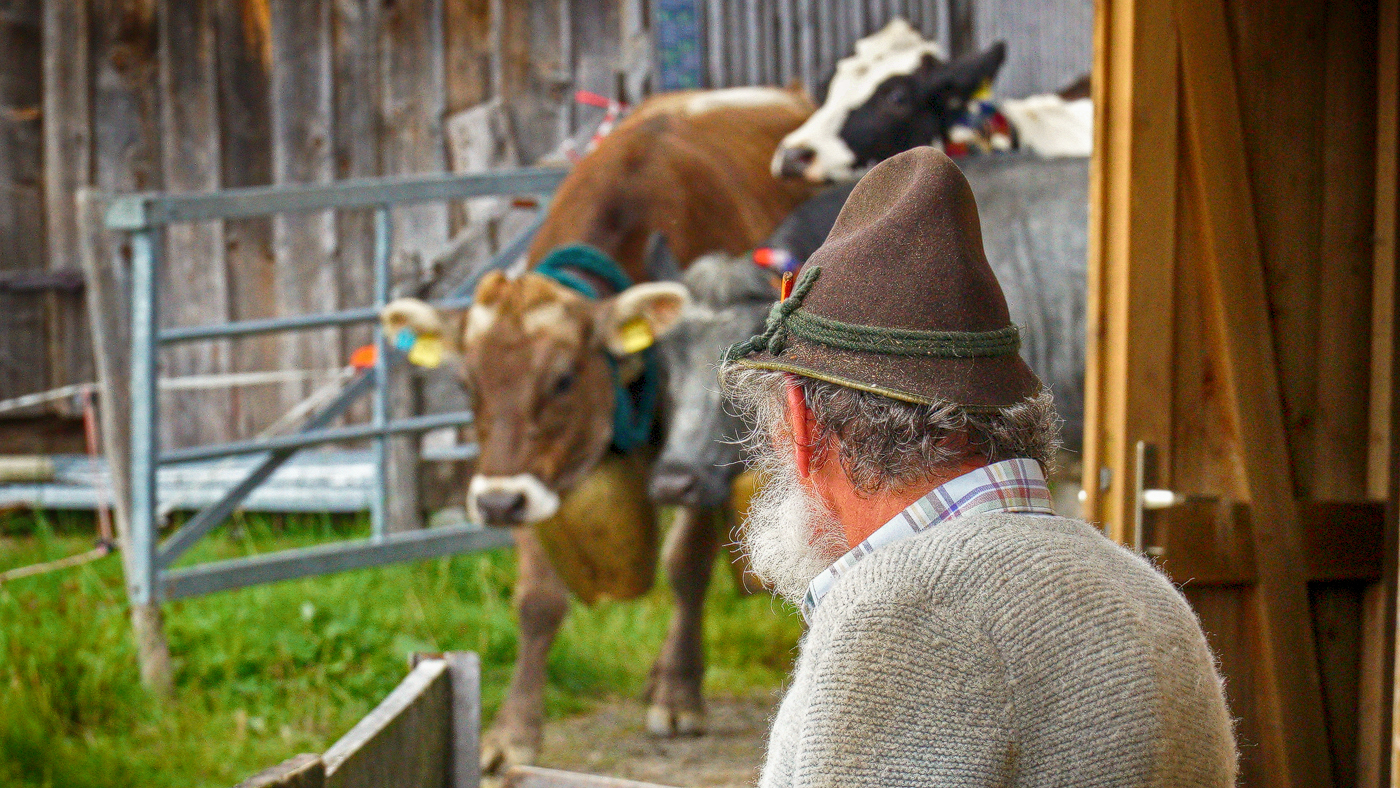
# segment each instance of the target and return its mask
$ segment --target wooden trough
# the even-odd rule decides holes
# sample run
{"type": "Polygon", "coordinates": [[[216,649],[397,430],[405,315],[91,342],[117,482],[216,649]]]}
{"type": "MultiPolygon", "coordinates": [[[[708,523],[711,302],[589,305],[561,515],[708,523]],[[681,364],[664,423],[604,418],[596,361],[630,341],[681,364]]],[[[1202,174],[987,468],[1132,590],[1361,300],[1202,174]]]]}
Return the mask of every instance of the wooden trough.
{"type": "MultiPolygon", "coordinates": [[[[410,673],[381,703],[322,754],[300,754],[244,780],[235,788],[475,788],[482,783],[479,767],[480,737],[480,661],[473,652],[449,652],[442,654],[414,654],[410,673]]],[[[514,767],[504,778],[508,788],[666,788],[645,783],[535,767],[514,767]]]]}

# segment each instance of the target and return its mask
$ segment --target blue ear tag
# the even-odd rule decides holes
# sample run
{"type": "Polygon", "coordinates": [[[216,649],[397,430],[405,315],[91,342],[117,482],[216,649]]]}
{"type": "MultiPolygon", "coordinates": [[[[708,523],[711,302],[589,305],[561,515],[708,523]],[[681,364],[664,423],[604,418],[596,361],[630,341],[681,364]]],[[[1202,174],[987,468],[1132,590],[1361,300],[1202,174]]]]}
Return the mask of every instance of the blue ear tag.
{"type": "Polygon", "coordinates": [[[411,350],[417,340],[416,334],[409,328],[405,327],[398,332],[394,339],[394,345],[396,349],[402,352],[407,352],[411,350]]]}

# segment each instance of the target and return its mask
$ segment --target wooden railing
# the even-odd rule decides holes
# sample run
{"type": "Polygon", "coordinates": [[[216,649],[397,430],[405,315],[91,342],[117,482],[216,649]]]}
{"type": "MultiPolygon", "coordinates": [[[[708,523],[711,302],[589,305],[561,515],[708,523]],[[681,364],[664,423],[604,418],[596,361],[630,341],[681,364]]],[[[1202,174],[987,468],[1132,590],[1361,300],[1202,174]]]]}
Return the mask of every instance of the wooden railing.
{"type": "MultiPolygon", "coordinates": [[[[238,784],[237,788],[476,788],[482,783],[479,770],[480,736],[480,663],[475,652],[450,652],[443,654],[414,654],[409,675],[375,708],[323,754],[299,754],[238,784]]],[[[666,788],[645,783],[535,767],[513,767],[504,777],[507,788],[666,788]]]]}

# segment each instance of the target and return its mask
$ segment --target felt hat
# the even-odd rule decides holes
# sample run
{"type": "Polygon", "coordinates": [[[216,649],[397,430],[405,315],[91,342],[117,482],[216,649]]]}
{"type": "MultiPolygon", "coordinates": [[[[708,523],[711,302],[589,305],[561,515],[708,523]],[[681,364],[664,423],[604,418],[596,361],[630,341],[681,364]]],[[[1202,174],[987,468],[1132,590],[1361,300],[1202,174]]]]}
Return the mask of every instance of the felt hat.
{"type": "Polygon", "coordinates": [[[853,190],[824,244],[807,261],[789,297],[774,306],[763,333],[730,349],[725,358],[746,367],[784,371],[916,403],[950,402],[972,409],[1004,409],[1038,393],[1043,385],[1019,356],[1020,338],[1000,286],[984,255],[978,212],[972,192],[960,169],[941,151],[922,146],[890,158],[869,171],[853,190]]]}

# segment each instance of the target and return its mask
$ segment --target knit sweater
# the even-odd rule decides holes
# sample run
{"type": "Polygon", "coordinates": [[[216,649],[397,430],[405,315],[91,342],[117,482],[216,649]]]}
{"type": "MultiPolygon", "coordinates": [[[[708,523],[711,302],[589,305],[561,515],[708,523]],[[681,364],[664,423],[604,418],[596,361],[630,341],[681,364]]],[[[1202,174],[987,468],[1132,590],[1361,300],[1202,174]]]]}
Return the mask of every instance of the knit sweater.
{"type": "Polygon", "coordinates": [[[1022,786],[1173,786],[1234,786],[1236,751],[1220,678],[1194,612],[1173,585],[1146,561],[1107,539],[1086,522],[992,512],[953,520],[878,550],[849,570],[813,614],[790,689],[775,717],[760,785],[764,788],[835,786],[1022,786]]]}

